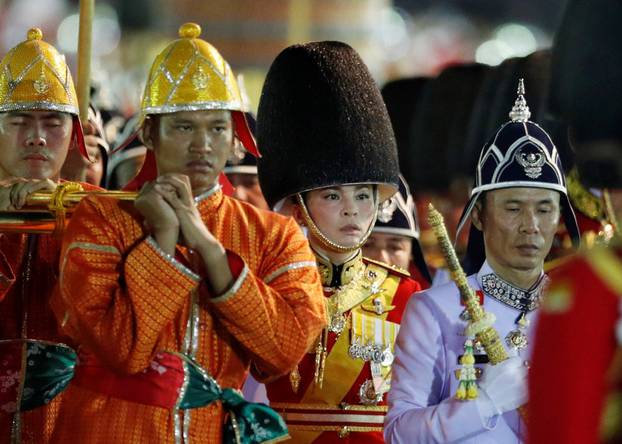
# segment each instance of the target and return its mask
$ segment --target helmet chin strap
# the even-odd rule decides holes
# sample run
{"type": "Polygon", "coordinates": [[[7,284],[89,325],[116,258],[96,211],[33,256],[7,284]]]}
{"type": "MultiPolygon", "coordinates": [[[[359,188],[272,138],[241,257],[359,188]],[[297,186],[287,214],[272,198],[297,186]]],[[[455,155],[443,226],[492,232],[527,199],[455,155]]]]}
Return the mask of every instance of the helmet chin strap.
{"type": "Polygon", "coordinates": [[[297,203],[301,210],[303,220],[313,237],[318,240],[322,247],[327,250],[336,253],[352,253],[361,249],[371,234],[378,214],[378,190],[376,186],[374,193],[375,208],[374,215],[367,230],[359,242],[355,245],[350,247],[344,246],[332,241],[325,235],[320,230],[312,219],[301,194],[297,192],[296,197],[297,203]]]}

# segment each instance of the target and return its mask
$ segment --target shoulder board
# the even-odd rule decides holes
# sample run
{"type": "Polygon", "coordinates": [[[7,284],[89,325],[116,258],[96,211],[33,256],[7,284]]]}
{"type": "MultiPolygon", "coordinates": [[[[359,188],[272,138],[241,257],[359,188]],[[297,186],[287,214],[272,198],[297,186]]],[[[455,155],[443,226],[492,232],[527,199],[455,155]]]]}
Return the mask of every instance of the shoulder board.
{"type": "Polygon", "coordinates": [[[410,273],[406,270],[400,267],[393,265],[391,265],[378,261],[365,257],[363,257],[364,262],[367,263],[372,264],[387,270],[392,274],[398,275],[398,276],[410,278],[411,277],[410,273]]]}
{"type": "Polygon", "coordinates": [[[549,273],[566,264],[577,257],[576,254],[568,254],[570,255],[560,257],[548,261],[544,263],[544,272],[548,274],[549,273]]]}

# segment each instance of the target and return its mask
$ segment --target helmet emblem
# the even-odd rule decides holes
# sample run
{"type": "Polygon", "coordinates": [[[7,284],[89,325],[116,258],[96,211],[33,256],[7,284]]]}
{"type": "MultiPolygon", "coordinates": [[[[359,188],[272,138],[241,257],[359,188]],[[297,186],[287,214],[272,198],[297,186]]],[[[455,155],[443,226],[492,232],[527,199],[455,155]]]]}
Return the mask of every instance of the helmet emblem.
{"type": "Polygon", "coordinates": [[[533,179],[538,178],[542,173],[542,167],[545,163],[545,159],[542,153],[530,153],[516,152],[515,157],[516,161],[522,166],[527,176],[533,179]]]}

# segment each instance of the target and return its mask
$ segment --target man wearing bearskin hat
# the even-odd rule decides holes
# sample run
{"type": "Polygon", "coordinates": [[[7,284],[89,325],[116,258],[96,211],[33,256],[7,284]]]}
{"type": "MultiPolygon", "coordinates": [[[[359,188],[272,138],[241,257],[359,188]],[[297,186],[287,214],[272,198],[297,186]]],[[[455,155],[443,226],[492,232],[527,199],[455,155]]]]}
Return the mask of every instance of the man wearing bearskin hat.
{"type": "Polygon", "coordinates": [[[493,326],[503,340],[510,358],[495,365],[488,364],[489,358],[478,341],[464,331],[471,314],[461,303],[460,293],[454,282],[428,290],[413,297],[406,310],[397,343],[393,385],[389,397],[390,408],[386,422],[385,437],[389,443],[432,442],[491,443],[523,442],[526,435],[525,423],[517,409],[527,402],[527,370],[534,317],[548,279],[543,272],[544,260],[551,247],[562,214],[569,231],[578,242],[578,229],[567,197],[562,166],[555,146],[546,132],[529,120],[530,114],[521,80],[519,84],[519,96],[510,114],[511,121],[502,126],[482,149],[476,174],[476,184],[462,217],[458,232],[471,220],[466,262],[475,273],[467,278],[484,310],[496,318],[493,326]]]}
{"type": "Polygon", "coordinates": [[[258,165],[261,186],[269,206],[293,214],[307,232],[321,275],[329,324],[290,376],[267,383],[269,402],[285,419],[294,443],[330,443],[334,442],[375,443],[383,442],[382,427],[386,410],[386,393],[390,385],[394,340],[399,329],[402,311],[410,295],[421,287],[406,274],[384,264],[363,258],[361,248],[371,233],[379,206],[396,192],[399,183],[396,144],[387,112],[379,91],[364,63],[352,48],[342,42],[316,42],[287,47],[273,62],[263,88],[258,114],[258,141],[263,153],[258,165]]]}
{"type": "MultiPolygon", "coordinates": [[[[50,297],[58,276],[59,239],[51,234],[0,233],[0,387],[0,442],[48,443],[60,403],[59,395],[68,380],[63,370],[67,360],[74,356],[73,350],[61,343],[57,323],[49,306],[50,297]]],[[[74,150],[87,159],[74,84],[64,57],[52,46],[44,41],[41,30],[34,28],[27,32],[27,39],[10,50],[0,63],[0,211],[20,209],[30,194],[42,190],[62,190],[67,186],[79,186],[60,181],[61,168],[69,150],[74,150]]],[[[83,189],[94,188],[81,183],[83,189]]]]}
{"type": "Polygon", "coordinates": [[[409,272],[411,276],[421,284],[422,288],[428,288],[432,280],[419,241],[420,232],[417,217],[415,203],[404,177],[400,175],[399,191],[383,204],[379,210],[378,217],[371,234],[363,247],[364,256],[390,265],[409,272]]]}
{"type": "Polygon", "coordinates": [[[149,149],[144,167],[133,183],[142,188],[134,203],[99,197],[85,198],[77,208],[64,236],[60,291],[54,306],[65,332],[80,344],[79,360],[52,441],[66,443],[79,436],[82,443],[140,443],[240,442],[274,442],[285,437],[287,432],[280,418],[265,406],[248,406],[234,388],[239,390],[252,363],[254,369],[273,378],[291,372],[325,324],[320,281],[311,250],[295,221],[225,196],[217,180],[233,147],[233,138],[237,136],[250,152],[258,154],[242,112],[240,94],[230,66],[210,44],[199,38],[201,30],[195,23],[181,25],[178,37],[159,54],[152,65],[142,102],[142,140],[149,149]]]}
{"type": "MultiPolygon", "coordinates": [[[[530,444],[600,444],[622,443],[622,246],[618,231],[607,247],[601,244],[583,252],[551,273],[552,283],[543,303],[539,321],[530,380],[530,444]]],[[[555,41],[553,53],[552,98],[559,103],[558,111],[570,127],[575,140],[576,162],[580,175],[586,186],[605,190],[611,197],[610,215],[619,221],[622,216],[622,60],[622,50],[616,37],[621,35],[622,4],[599,0],[592,2],[570,1],[555,41]]]]}

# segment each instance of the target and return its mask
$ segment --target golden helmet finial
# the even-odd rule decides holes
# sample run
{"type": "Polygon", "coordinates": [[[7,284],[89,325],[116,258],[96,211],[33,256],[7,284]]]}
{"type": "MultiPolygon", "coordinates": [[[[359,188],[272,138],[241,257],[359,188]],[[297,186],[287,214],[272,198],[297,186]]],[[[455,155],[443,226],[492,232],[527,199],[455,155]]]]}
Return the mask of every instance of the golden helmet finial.
{"type": "Polygon", "coordinates": [[[43,33],[41,29],[36,27],[32,27],[34,28],[29,29],[27,33],[27,40],[42,40],[43,38],[43,33]]]}
{"type": "Polygon", "coordinates": [[[184,38],[193,38],[191,39],[198,38],[201,34],[201,29],[200,25],[192,22],[188,22],[180,26],[179,31],[179,37],[184,38]]]}
{"type": "Polygon", "coordinates": [[[43,40],[43,34],[40,28],[30,28],[26,35],[26,39],[11,49],[0,62],[0,112],[19,110],[47,110],[64,112],[77,115],[78,111],[77,97],[69,69],[63,56],[51,45],[43,40]]]}

